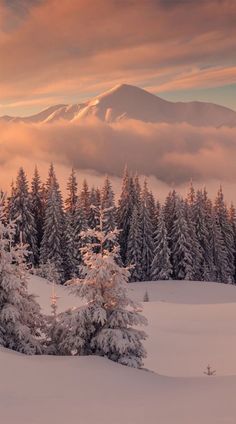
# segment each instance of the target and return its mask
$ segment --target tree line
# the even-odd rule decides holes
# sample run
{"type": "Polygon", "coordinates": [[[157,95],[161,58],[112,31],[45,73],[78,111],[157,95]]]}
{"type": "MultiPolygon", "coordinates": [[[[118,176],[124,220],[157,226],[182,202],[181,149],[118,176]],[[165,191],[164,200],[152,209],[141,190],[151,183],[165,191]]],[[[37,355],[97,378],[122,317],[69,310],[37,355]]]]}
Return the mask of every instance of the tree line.
{"type": "MultiPolygon", "coordinates": [[[[30,255],[28,260],[41,275],[47,275],[53,266],[53,279],[61,283],[76,277],[81,277],[81,266],[83,262],[80,249],[88,242],[94,243],[93,237],[85,241],[80,233],[90,229],[96,230],[102,221],[102,228],[106,235],[118,227],[120,248],[119,263],[130,267],[130,281],[166,280],[170,279],[179,280],[216,281],[227,283],[236,283],[236,213],[233,205],[228,208],[225,202],[222,187],[220,187],[214,201],[209,198],[206,189],[196,190],[191,182],[186,198],[181,197],[175,190],[170,191],[162,205],[154,196],[146,180],[141,187],[139,175],[134,175],[126,168],[124,172],[121,193],[116,203],[111,181],[106,177],[102,188],[89,187],[85,179],[79,191],[75,170],[72,171],[67,184],[67,194],[64,202],[53,164],[51,164],[46,182],[42,183],[37,167],[30,185],[23,168],[20,168],[16,180],[12,185],[10,196],[3,197],[4,209],[4,219],[8,222],[14,221],[16,228],[13,241],[16,245],[20,241],[29,246],[30,255]]],[[[112,243],[107,239],[106,249],[112,248],[112,243]]]]}

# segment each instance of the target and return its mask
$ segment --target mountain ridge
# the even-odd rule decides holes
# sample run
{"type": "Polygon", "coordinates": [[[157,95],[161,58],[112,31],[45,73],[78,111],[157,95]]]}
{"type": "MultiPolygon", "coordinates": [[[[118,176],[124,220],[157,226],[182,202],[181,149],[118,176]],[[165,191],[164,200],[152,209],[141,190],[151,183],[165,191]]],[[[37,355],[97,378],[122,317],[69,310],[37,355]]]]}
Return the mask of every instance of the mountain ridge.
{"type": "Polygon", "coordinates": [[[73,122],[77,122],[89,117],[94,116],[107,123],[116,122],[126,119],[133,119],[149,123],[187,123],[194,126],[209,126],[218,127],[225,126],[232,127],[236,126],[236,111],[223,106],[208,102],[195,101],[187,102],[173,102],[165,100],[141,88],[127,84],[120,84],[83,103],[73,104],[60,104],[51,106],[34,115],[23,117],[16,117],[6,116],[0,117],[0,121],[9,122],[40,123],[50,123],[62,120],[73,122]]]}

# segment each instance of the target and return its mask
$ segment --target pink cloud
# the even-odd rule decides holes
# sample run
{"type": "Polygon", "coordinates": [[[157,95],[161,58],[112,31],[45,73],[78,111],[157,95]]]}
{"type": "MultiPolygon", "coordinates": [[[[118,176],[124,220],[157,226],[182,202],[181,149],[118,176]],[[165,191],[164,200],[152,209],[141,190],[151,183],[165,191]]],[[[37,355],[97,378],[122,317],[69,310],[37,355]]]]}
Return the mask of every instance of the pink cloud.
{"type": "MultiPolygon", "coordinates": [[[[186,86],[196,86],[196,81],[188,77],[189,69],[199,69],[210,63],[217,66],[214,76],[215,85],[227,83],[227,68],[232,81],[233,60],[236,36],[235,18],[236,12],[236,3],[232,0],[218,2],[214,0],[195,2],[168,2],[169,6],[165,8],[165,2],[155,1],[131,1],[103,0],[96,2],[89,0],[47,0],[32,6],[25,15],[19,18],[13,10],[6,6],[1,5],[0,15],[9,23],[9,28],[0,34],[0,55],[1,59],[0,76],[1,103],[28,100],[39,93],[50,97],[78,95],[84,93],[91,94],[98,86],[101,90],[121,80],[131,83],[138,83],[143,86],[148,85],[148,80],[153,79],[156,85],[166,84],[168,90],[168,82],[165,78],[165,70],[169,69],[168,77],[173,87],[186,86]],[[181,77],[176,70],[180,65],[184,76],[181,83],[181,77]],[[216,72],[218,68],[226,70],[224,76],[216,72]]],[[[208,86],[211,82],[198,70],[195,77],[199,79],[198,86],[208,86]]]]}

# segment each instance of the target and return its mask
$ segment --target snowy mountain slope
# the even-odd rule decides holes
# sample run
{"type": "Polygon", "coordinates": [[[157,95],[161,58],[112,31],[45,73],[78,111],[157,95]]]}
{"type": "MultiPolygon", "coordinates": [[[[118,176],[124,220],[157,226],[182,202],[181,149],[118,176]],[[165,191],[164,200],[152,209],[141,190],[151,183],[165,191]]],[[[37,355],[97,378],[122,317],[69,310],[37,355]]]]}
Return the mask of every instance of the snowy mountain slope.
{"type": "Polygon", "coordinates": [[[24,118],[12,117],[7,116],[0,118],[0,121],[29,122],[54,122],[61,119],[71,121],[79,121],[87,117],[94,116],[106,122],[115,122],[124,119],[133,119],[148,122],[156,123],[160,122],[171,123],[180,123],[185,122],[194,126],[211,126],[215,127],[226,126],[236,126],[236,112],[228,108],[210,103],[198,102],[172,102],[164,100],[140,88],[126,84],[121,84],[106,92],[82,104],[66,105],[55,105],[35,115],[24,118]]]}
{"type": "MultiPolygon", "coordinates": [[[[130,284],[129,288],[134,298],[140,298],[148,287],[150,302],[144,304],[144,312],[149,320],[148,332],[150,336],[147,343],[148,357],[145,365],[158,372],[131,369],[97,357],[51,357],[41,356],[27,357],[4,349],[0,349],[0,401],[1,419],[4,424],[50,424],[54,422],[58,424],[95,424],[142,424],[146,421],[150,424],[234,424],[236,413],[235,395],[236,385],[236,336],[235,332],[236,304],[236,287],[213,283],[173,282],[144,283],[130,284]],[[209,377],[203,375],[203,370],[209,362],[217,371],[217,376],[209,377]]],[[[51,286],[45,280],[32,276],[29,284],[30,290],[38,294],[38,298],[44,310],[50,311],[49,301],[51,286]]],[[[57,290],[61,310],[72,304],[80,304],[79,300],[67,294],[66,290],[60,286],[57,290]]]]}

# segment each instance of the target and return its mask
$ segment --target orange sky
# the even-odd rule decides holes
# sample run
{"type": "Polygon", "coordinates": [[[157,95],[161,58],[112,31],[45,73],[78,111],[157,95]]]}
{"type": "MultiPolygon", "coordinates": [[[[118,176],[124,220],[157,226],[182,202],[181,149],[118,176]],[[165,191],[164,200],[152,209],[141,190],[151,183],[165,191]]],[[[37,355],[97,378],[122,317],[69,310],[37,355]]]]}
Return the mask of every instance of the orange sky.
{"type": "Polygon", "coordinates": [[[0,0],[0,115],[9,114],[26,115],[55,103],[77,102],[101,92],[120,82],[132,83],[173,99],[200,99],[218,102],[236,109],[236,54],[236,0],[0,0]]]}

